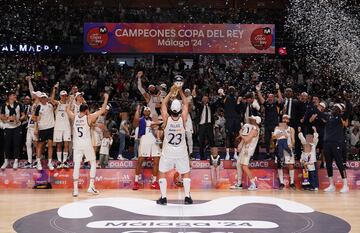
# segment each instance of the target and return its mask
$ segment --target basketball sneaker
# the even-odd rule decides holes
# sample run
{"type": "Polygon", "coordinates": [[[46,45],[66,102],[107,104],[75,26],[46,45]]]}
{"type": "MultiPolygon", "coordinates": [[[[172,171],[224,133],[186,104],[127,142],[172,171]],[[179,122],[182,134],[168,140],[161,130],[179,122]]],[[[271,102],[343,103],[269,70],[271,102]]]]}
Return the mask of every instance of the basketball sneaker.
{"type": "Polygon", "coordinates": [[[255,182],[252,182],[250,186],[248,188],[249,191],[253,191],[257,190],[257,186],[256,186],[255,182]]]}
{"type": "Polygon", "coordinates": [[[157,204],[162,205],[167,205],[167,198],[166,197],[162,198],[164,197],[160,197],[156,202],[157,204]]]}
{"type": "Polygon", "coordinates": [[[285,187],[285,185],[281,183],[279,185],[279,190],[283,190],[285,187]]]}
{"type": "Polygon", "coordinates": [[[77,197],[79,194],[78,188],[77,190],[74,189],[72,193],[73,197],[77,197]]]}
{"type": "Polygon", "coordinates": [[[9,164],[8,159],[5,159],[5,160],[2,166],[1,165],[1,170],[5,170],[8,166],[9,164]]]}
{"type": "Polygon", "coordinates": [[[117,160],[125,160],[125,158],[121,155],[123,154],[119,154],[117,158],[117,160]]]}
{"type": "Polygon", "coordinates": [[[35,168],[40,171],[42,170],[42,167],[41,162],[35,161],[33,164],[33,168],[35,168]]]}
{"type": "Polygon", "coordinates": [[[184,202],[185,205],[188,205],[193,204],[193,201],[190,195],[189,197],[185,197],[184,202]]]}
{"type": "Polygon", "coordinates": [[[32,164],[31,163],[27,161],[24,165],[24,168],[32,168],[32,164]]]}
{"type": "Polygon", "coordinates": [[[54,171],[54,167],[52,163],[53,162],[48,162],[48,169],[52,171],[53,169],[54,171]]]}
{"type": "Polygon", "coordinates": [[[62,164],[59,160],[56,165],[57,170],[58,169],[62,169],[63,167],[63,162],[62,164]]]}
{"type": "Polygon", "coordinates": [[[19,164],[18,163],[18,159],[15,159],[13,165],[13,169],[16,170],[17,170],[19,164]]]}
{"type": "Polygon", "coordinates": [[[324,192],[335,192],[336,190],[336,189],[334,185],[329,185],[328,187],[324,189],[324,192]]]}
{"type": "Polygon", "coordinates": [[[157,181],[153,182],[151,185],[151,189],[155,189],[159,190],[160,189],[159,185],[157,181]]]}
{"type": "Polygon", "coordinates": [[[139,190],[140,188],[140,186],[138,182],[134,182],[133,188],[131,189],[135,190],[139,190]]]}
{"type": "Polygon", "coordinates": [[[349,187],[347,185],[343,185],[343,186],[340,191],[340,193],[345,193],[349,192],[349,187]]]}
{"type": "Polygon", "coordinates": [[[66,161],[64,162],[63,163],[63,168],[67,169],[71,167],[70,166],[68,162],[66,161]]]}
{"type": "Polygon", "coordinates": [[[87,191],[87,193],[90,193],[95,195],[99,194],[99,191],[96,189],[94,188],[96,187],[92,187],[90,186],[87,191]]]}
{"type": "Polygon", "coordinates": [[[296,190],[296,187],[294,183],[292,183],[291,182],[290,187],[292,190],[296,190]]]}
{"type": "Polygon", "coordinates": [[[238,154],[234,154],[233,159],[234,160],[236,160],[237,161],[239,157],[238,154]]]}
{"type": "Polygon", "coordinates": [[[237,183],[235,184],[231,186],[230,185],[230,189],[236,189],[241,190],[243,187],[241,183],[237,183]]]}

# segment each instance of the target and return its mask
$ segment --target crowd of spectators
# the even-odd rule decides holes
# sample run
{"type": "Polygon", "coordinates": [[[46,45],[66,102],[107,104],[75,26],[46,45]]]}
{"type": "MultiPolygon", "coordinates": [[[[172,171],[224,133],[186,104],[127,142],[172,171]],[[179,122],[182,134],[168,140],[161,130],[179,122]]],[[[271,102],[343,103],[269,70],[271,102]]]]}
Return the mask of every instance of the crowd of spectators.
{"type": "Polygon", "coordinates": [[[85,22],[104,22],[153,23],[224,23],[275,23],[277,27],[277,36],[279,39],[284,23],[284,11],[263,9],[259,10],[229,9],[220,9],[202,8],[186,5],[179,8],[163,9],[150,7],[141,9],[127,9],[122,6],[111,8],[101,6],[81,7],[73,7],[60,2],[56,4],[50,4],[51,1],[45,0],[40,1],[36,4],[26,1],[16,0],[14,1],[4,0],[0,6],[0,21],[3,22],[0,26],[0,43],[31,43],[35,42],[49,44],[82,44],[83,36],[83,26],[85,22]]]}

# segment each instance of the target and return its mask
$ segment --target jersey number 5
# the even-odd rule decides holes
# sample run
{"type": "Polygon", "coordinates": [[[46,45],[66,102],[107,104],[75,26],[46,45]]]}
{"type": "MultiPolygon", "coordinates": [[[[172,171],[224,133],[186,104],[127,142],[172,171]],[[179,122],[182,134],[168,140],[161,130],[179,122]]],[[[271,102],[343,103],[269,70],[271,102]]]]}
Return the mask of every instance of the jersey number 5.
{"type": "Polygon", "coordinates": [[[77,127],[78,137],[82,137],[83,136],[83,132],[81,131],[83,131],[83,127],[77,127]]]}
{"type": "Polygon", "coordinates": [[[176,146],[180,144],[182,140],[182,134],[176,134],[176,135],[172,133],[169,133],[170,138],[171,137],[169,141],[169,144],[176,146]]]}

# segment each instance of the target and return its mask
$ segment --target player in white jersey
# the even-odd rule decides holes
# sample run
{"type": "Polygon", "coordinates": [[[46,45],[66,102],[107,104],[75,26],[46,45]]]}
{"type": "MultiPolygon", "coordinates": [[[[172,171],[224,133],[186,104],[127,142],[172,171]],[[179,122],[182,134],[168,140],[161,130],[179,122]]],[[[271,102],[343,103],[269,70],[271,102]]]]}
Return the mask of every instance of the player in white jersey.
{"type": "Polygon", "coordinates": [[[148,158],[152,158],[153,164],[151,187],[153,189],[160,189],[157,180],[159,163],[161,152],[160,146],[156,143],[156,131],[158,127],[158,121],[154,121],[150,116],[151,115],[151,111],[149,107],[145,107],[143,111],[143,115],[144,116],[140,117],[141,108],[139,104],[136,111],[133,122],[134,128],[139,127],[138,135],[137,135],[140,139],[139,152],[137,164],[135,172],[135,179],[134,183],[133,190],[137,190],[140,188],[139,181],[140,176],[143,162],[148,158]]]}
{"type": "Polygon", "coordinates": [[[157,91],[156,87],[153,85],[152,84],[148,86],[148,91],[150,92],[146,92],[142,86],[141,79],[143,75],[143,71],[139,71],[136,76],[137,80],[138,89],[140,92],[144,97],[147,104],[151,111],[151,116],[149,117],[158,117],[158,119],[161,119],[160,113],[162,97],[161,96],[161,92],[157,91]]]}
{"type": "Polygon", "coordinates": [[[103,114],[98,117],[93,127],[92,128],[92,141],[95,153],[97,153],[101,145],[103,137],[103,132],[108,129],[107,128],[105,122],[106,124],[106,117],[110,109],[110,106],[106,106],[106,110],[103,114]]]}
{"type": "Polygon", "coordinates": [[[245,124],[240,131],[239,139],[241,140],[240,144],[238,145],[239,157],[236,164],[237,170],[237,183],[233,186],[230,187],[233,189],[242,189],[242,172],[244,171],[249,178],[251,183],[247,190],[252,191],[258,189],[255,182],[257,177],[253,177],[251,172],[248,167],[250,159],[253,155],[257,146],[259,138],[259,126],[258,126],[261,122],[261,118],[258,116],[249,116],[249,123],[245,124]]]}
{"type": "Polygon", "coordinates": [[[295,157],[293,153],[293,149],[295,144],[295,131],[292,127],[288,126],[288,125],[290,121],[290,116],[288,115],[283,115],[282,118],[282,122],[275,129],[273,133],[273,137],[277,140],[277,151],[278,155],[279,159],[277,159],[278,172],[279,182],[280,180],[279,189],[281,190],[285,187],[284,183],[283,170],[284,165],[288,167],[289,171],[290,181],[290,188],[294,190],[296,189],[295,183],[294,182],[294,178],[295,176],[294,171],[295,157]],[[284,149],[281,153],[280,151],[281,147],[279,147],[279,141],[283,139],[284,138],[286,138],[287,144],[291,151],[290,153],[286,150],[284,149]],[[282,157],[279,157],[280,153],[282,157]]]}
{"type": "Polygon", "coordinates": [[[24,164],[24,168],[31,168],[32,166],[33,147],[33,143],[36,149],[37,143],[37,139],[35,136],[34,132],[35,126],[35,122],[33,119],[35,111],[36,108],[39,102],[38,98],[36,98],[34,102],[30,108],[27,109],[29,110],[25,113],[27,117],[27,127],[26,142],[26,146],[28,161],[24,164]]]}
{"type": "Polygon", "coordinates": [[[78,114],[80,111],[80,107],[81,105],[86,103],[86,102],[83,96],[84,96],[84,93],[82,92],[76,92],[75,96],[74,97],[70,99],[70,103],[71,105],[70,109],[73,113],[78,114]]]}
{"type": "Polygon", "coordinates": [[[27,127],[26,138],[25,142],[28,160],[27,161],[24,165],[24,168],[32,168],[33,146],[36,148],[37,146],[37,138],[34,133],[35,129],[35,121],[33,120],[35,113],[36,108],[39,103],[39,99],[43,92],[37,91],[35,93],[34,88],[31,80],[33,76],[27,76],[24,78],[28,81],[29,89],[33,103],[30,108],[29,107],[25,113],[27,118],[27,127]]]}
{"type": "Polygon", "coordinates": [[[40,97],[40,101],[36,108],[35,113],[33,120],[35,121],[35,129],[34,133],[38,140],[36,151],[36,160],[34,164],[38,170],[42,170],[41,159],[42,154],[46,143],[48,151],[48,167],[50,170],[54,170],[54,167],[52,163],[53,149],[53,132],[55,123],[54,114],[54,108],[52,104],[48,102],[48,97],[44,92],[40,97]]]}
{"type": "Polygon", "coordinates": [[[181,86],[174,85],[169,93],[165,98],[161,106],[164,131],[164,136],[162,152],[159,165],[159,181],[161,196],[157,201],[157,204],[166,205],[167,203],[166,193],[167,187],[166,173],[174,168],[176,169],[183,178],[183,183],[185,195],[185,204],[192,204],[193,201],[190,195],[190,186],[191,182],[190,175],[190,168],[187,144],[185,139],[186,135],[185,131],[185,127],[188,115],[188,99],[186,98],[181,86]],[[183,103],[183,107],[178,99],[173,100],[170,106],[170,116],[168,113],[168,104],[170,97],[175,95],[176,92],[179,92],[183,103]]]}
{"type": "Polygon", "coordinates": [[[52,91],[51,98],[51,102],[55,108],[55,118],[54,137],[53,135],[54,141],[57,145],[57,158],[58,162],[57,167],[60,168],[69,168],[69,164],[67,160],[69,152],[69,143],[71,140],[71,130],[70,121],[67,113],[66,112],[66,107],[69,105],[68,100],[68,94],[64,89],[60,93],[60,101],[55,100],[55,93],[58,88],[58,82],[54,87],[52,91]],[[63,159],[62,157],[63,154],[63,159]]]}
{"type": "Polygon", "coordinates": [[[95,188],[94,182],[96,173],[96,158],[94,150],[92,146],[91,135],[91,130],[90,126],[97,120],[97,118],[105,112],[108,101],[109,96],[105,92],[104,97],[104,102],[100,110],[94,113],[90,114],[88,105],[84,104],[80,105],[80,114],[75,114],[71,111],[69,107],[66,108],[69,118],[73,121],[73,147],[74,151],[73,158],[74,164],[73,179],[74,185],[73,196],[75,197],[79,195],[78,186],[78,182],[80,170],[80,164],[83,156],[85,156],[87,162],[88,160],[91,166],[90,171],[90,182],[89,187],[87,191],[89,193],[98,194],[98,192],[95,188]]]}

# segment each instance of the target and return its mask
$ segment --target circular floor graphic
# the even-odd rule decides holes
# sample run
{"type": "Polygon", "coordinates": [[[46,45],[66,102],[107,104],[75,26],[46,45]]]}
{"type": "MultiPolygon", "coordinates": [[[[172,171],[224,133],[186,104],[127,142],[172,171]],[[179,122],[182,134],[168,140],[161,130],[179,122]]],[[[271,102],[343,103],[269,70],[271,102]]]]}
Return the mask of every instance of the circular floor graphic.
{"type": "Polygon", "coordinates": [[[152,200],[129,198],[100,198],[70,203],[59,208],[32,214],[17,220],[14,224],[14,230],[19,233],[37,233],[41,232],[54,233],[64,232],[71,233],[111,233],[115,232],[130,233],[181,233],[185,232],[200,233],[224,232],[229,233],[244,232],[259,233],[292,232],[296,233],[309,232],[324,232],[325,228],[327,233],[348,233],[351,228],[347,222],[337,217],[316,211],[309,207],[299,203],[282,199],[267,197],[235,196],[221,198],[205,202],[199,202],[192,205],[184,205],[178,201],[171,202],[166,206],[159,206],[152,200]]]}

